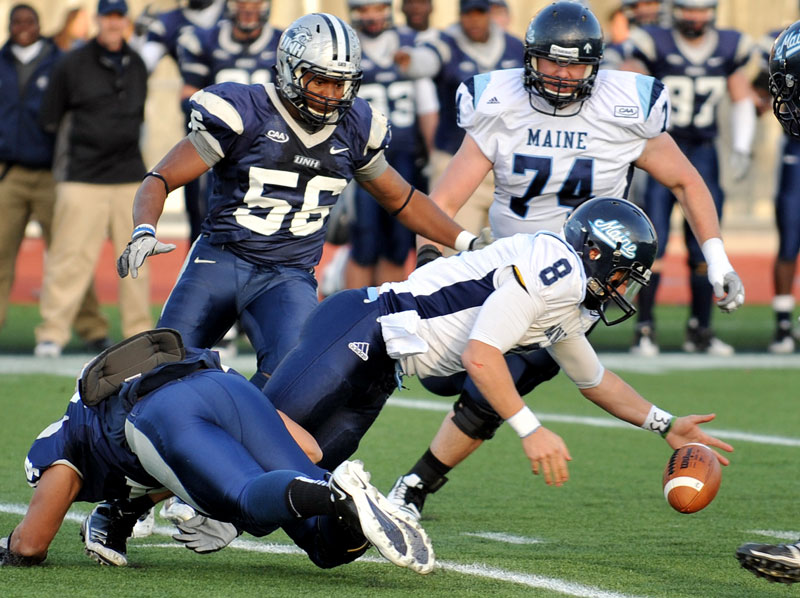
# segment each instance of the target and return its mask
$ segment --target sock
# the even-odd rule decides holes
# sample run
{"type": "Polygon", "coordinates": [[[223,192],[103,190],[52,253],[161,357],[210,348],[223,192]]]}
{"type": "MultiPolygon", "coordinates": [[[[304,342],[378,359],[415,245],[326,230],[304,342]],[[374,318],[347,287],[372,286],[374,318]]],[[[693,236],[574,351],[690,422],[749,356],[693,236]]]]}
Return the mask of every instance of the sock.
{"type": "Polygon", "coordinates": [[[793,295],[777,295],[773,298],[772,305],[773,309],[775,312],[777,329],[786,332],[791,331],[792,325],[791,319],[793,310],[795,306],[795,301],[793,295]]]}
{"type": "Polygon", "coordinates": [[[303,477],[296,477],[287,485],[285,496],[286,504],[290,512],[299,518],[306,518],[318,515],[335,515],[334,504],[327,482],[303,477]]]}
{"type": "Polygon", "coordinates": [[[152,498],[146,494],[139,497],[131,499],[122,499],[117,504],[123,513],[128,513],[135,514],[137,518],[145,514],[149,509],[153,508],[154,504],[152,498]]]}
{"type": "Polygon", "coordinates": [[[692,269],[690,276],[691,302],[691,313],[693,317],[697,319],[699,328],[703,329],[709,328],[710,324],[713,296],[713,289],[707,278],[705,267],[701,273],[692,269]]]}
{"type": "Polygon", "coordinates": [[[653,314],[656,294],[660,282],[661,274],[654,271],[651,276],[650,283],[647,287],[643,287],[639,293],[638,298],[638,322],[641,323],[647,322],[652,324],[654,320],[653,314]]]}
{"type": "Polygon", "coordinates": [[[446,480],[445,476],[452,468],[444,464],[432,454],[429,448],[425,453],[409,472],[417,474],[428,491],[432,492],[439,488],[446,480]]]}

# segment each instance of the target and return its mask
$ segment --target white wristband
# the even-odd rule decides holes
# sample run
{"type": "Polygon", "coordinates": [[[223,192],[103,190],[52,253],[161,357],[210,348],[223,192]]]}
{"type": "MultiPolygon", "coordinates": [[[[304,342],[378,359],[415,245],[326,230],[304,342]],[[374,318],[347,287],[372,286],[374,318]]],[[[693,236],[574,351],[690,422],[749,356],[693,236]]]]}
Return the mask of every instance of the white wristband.
{"type": "Polygon", "coordinates": [[[653,405],[652,406],[644,422],[641,427],[646,430],[651,431],[665,437],[670,429],[674,419],[673,415],[653,405]]]}
{"type": "Polygon", "coordinates": [[[149,234],[155,237],[156,228],[152,225],[148,224],[144,223],[146,224],[141,224],[135,227],[133,231],[131,237],[131,241],[142,235],[149,234]]]}
{"type": "Polygon", "coordinates": [[[475,235],[463,229],[459,234],[456,239],[454,244],[454,248],[458,251],[466,251],[470,250],[470,246],[473,240],[477,238],[475,235]]]}
{"type": "Polygon", "coordinates": [[[729,270],[733,270],[733,268],[724,249],[722,238],[717,237],[709,239],[703,243],[701,248],[705,260],[709,267],[725,267],[729,270]]]}
{"type": "Polygon", "coordinates": [[[525,406],[515,414],[507,419],[507,422],[518,435],[521,438],[526,437],[536,431],[541,425],[541,423],[529,407],[525,406]]]}

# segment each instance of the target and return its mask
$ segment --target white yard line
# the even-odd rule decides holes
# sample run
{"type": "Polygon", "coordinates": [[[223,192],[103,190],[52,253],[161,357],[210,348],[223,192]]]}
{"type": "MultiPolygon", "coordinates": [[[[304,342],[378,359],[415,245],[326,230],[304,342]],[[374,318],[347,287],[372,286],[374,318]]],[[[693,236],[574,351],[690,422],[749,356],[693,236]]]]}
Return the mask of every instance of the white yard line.
{"type": "Polygon", "coordinates": [[[545,542],[539,539],[514,535],[506,533],[490,532],[464,532],[460,535],[486,539],[503,543],[520,545],[537,544],[545,542]]]}
{"type": "MultiPolygon", "coordinates": [[[[647,598],[645,597],[618,593],[561,579],[502,569],[479,563],[466,564],[449,561],[438,561],[437,568],[463,574],[492,580],[508,582],[533,588],[545,589],[562,594],[582,598],[647,598]]],[[[225,550],[232,549],[268,554],[288,554],[305,556],[304,552],[295,546],[283,544],[270,543],[238,538],[225,550]]],[[[183,548],[182,544],[172,543],[137,543],[133,545],[135,549],[150,548],[166,549],[183,548]]],[[[25,505],[0,503],[0,512],[19,515],[23,515],[27,509],[25,505]]],[[[85,513],[71,511],[66,515],[66,520],[79,523],[86,517],[85,513]]],[[[174,528],[155,525],[154,534],[172,536],[174,528]]],[[[383,564],[388,564],[386,560],[373,556],[364,556],[358,561],[383,564]]]]}

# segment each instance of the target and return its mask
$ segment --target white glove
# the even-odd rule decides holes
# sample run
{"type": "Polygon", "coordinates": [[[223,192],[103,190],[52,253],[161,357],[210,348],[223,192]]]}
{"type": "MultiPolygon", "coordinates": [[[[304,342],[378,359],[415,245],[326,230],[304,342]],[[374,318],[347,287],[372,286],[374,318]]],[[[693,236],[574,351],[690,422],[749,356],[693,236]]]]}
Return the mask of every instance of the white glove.
{"type": "Polygon", "coordinates": [[[161,243],[154,236],[155,231],[154,227],[147,225],[140,225],[134,231],[131,240],[117,261],[117,271],[120,277],[124,278],[130,270],[132,278],[137,278],[138,274],[138,270],[142,265],[148,256],[169,252],[175,249],[177,245],[161,243]]]}
{"type": "Polygon", "coordinates": [[[172,536],[174,540],[184,543],[187,548],[201,554],[205,554],[215,552],[224,548],[232,542],[241,532],[232,524],[218,521],[202,515],[197,515],[186,521],[175,524],[181,532],[172,536]]]}
{"type": "Polygon", "coordinates": [[[751,162],[751,158],[750,154],[735,150],[732,150],[729,159],[729,166],[732,177],[734,181],[740,181],[745,178],[750,168],[751,162]]]}
{"type": "Polygon", "coordinates": [[[472,251],[482,249],[486,247],[495,241],[495,239],[493,235],[490,227],[484,227],[480,232],[479,236],[471,241],[469,249],[472,251]]]}

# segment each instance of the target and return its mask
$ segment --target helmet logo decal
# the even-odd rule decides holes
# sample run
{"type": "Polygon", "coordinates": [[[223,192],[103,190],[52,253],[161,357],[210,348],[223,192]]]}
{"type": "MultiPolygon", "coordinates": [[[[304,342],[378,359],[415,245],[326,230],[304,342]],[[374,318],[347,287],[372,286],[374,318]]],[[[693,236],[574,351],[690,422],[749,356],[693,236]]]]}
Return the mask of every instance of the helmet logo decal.
{"type": "Polygon", "coordinates": [[[589,53],[592,51],[592,47],[591,43],[587,42],[584,46],[583,49],[585,53],[589,53]]]}
{"type": "Polygon", "coordinates": [[[796,32],[791,32],[786,35],[776,47],[774,51],[774,55],[779,58],[787,58],[800,51],[800,33],[796,32]]]}
{"type": "Polygon", "coordinates": [[[575,60],[579,59],[579,48],[567,48],[559,46],[555,44],[551,44],[549,51],[550,56],[557,58],[564,58],[568,59],[575,60]]]}
{"type": "Polygon", "coordinates": [[[620,252],[624,257],[632,259],[636,256],[637,246],[630,238],[628,233],[623,225],[617,220],[608,220],[597,219],[589,222],[593,232],[597,237],[609,246],[615,249],[620,242],[620,252]]]}
{"type": "Polygon", "coordinates": [[[307,46],[311,40],[311,31],[304,27],[299,27],[288,30],[281,40],[280,48],[288,54],[297,58],[302,58],[307,46]]]}

